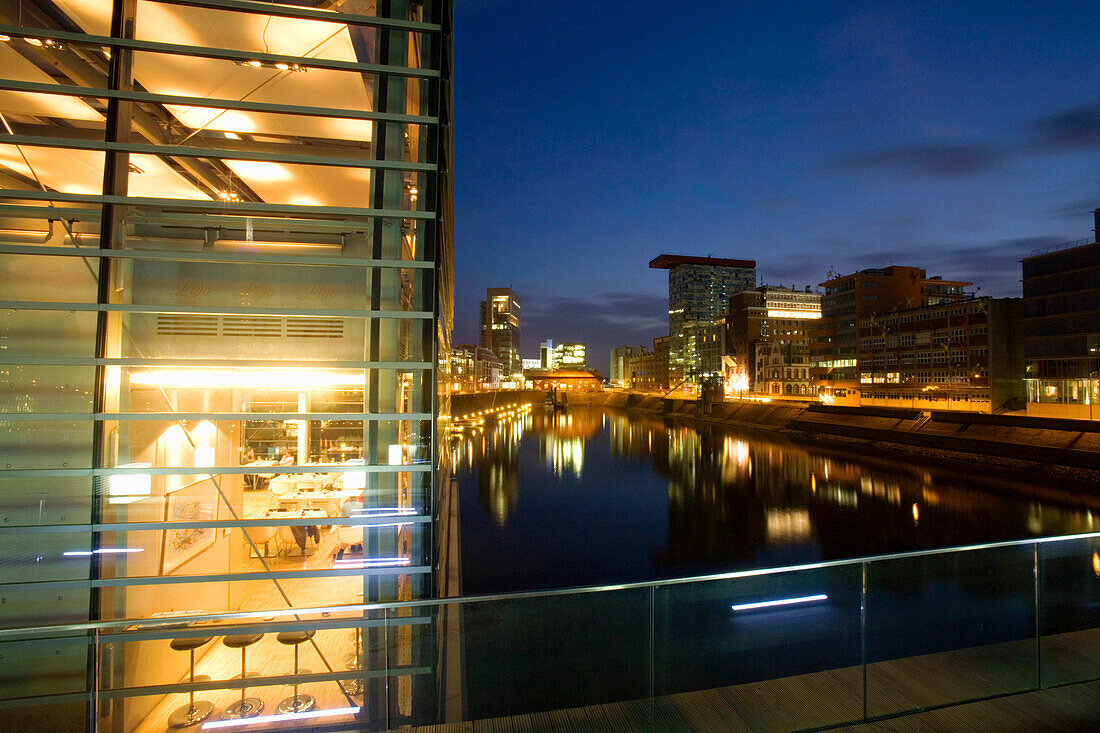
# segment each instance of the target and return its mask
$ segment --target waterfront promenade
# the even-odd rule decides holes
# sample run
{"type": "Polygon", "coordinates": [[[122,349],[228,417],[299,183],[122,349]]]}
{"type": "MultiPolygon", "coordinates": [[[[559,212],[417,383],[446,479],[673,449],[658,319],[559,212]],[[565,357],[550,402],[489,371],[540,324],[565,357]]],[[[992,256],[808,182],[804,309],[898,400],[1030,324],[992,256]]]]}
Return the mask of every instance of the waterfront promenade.
{"type": "MultiPolygon", "coordinates": [[[[883,731],[1094,731],[1100,714],[1100,679],[1045,689],[998,694],[1022,673],[1020,656],[1035,646],[1031,640],[880,663],[868,667],[868,698],[880,700],[881,708],[866,711],[870,722],[843,725],[861,705],[861,669],[849,668],[742,685],[689,692],[640,700],[406,729],[422,733],[516,733],[574,731],[666,731],[678,733],[721,733],[732,731],[838,730],[868,733],[883,731]],[[973,702],[950,704],[963,692],[972,696],[973,702]],[[883,717],[887,708],[910,710],[883,717]]],[[[1079,673],[1094,663],[1100,648],[1100,633],[1095,630],[1044,640],[1057,646],[1060,663],[1072,665],[1079,673]]]]}

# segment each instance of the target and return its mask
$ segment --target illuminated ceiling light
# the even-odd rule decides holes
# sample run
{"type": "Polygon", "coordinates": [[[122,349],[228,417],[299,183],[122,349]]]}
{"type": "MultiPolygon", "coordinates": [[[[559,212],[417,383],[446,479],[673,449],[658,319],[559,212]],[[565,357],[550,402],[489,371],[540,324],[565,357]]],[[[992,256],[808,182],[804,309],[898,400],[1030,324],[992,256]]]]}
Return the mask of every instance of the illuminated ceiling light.
{"type": "Polygon", "coordinates": [[[224,137],[231,139],[239,140],[241,139],[239,135],[233,132],[224,132],[224,137]]]}
{"type": "Polygon", "coordinates": [[[240,197],[236,192],[228,190],[222,190],[218,192],[219,198],[223,201],[229,202],[233,202],[240,201],[240,197]]]}
{"type": "Polygon", "coordinates": [[[0,35],[0,42],[7,42],[11,40],[9,36],[1,34],[0,35]]]}
{"type": "Polygon", "coordinates": [[[363,386],[363,376],[311,370],[264,370],[172,369],[131,374],[130,381],[132,385],[170,387],[248,387],[299,391],[304,389],[349,386],[363,386]]]}
{"type": "Polygon", "coordinates": [[[35,38],[29,37],[25,39],[28,44],[38,47],[42,47],[44,45],[42,40],[35,38]]]}
{"type": "Polygon", "coordinates": [[[307,68],[299,64],[291,64],[284,62],[275,62],[256,60],[236,60],[232,62],[239,66],[247,66],[255,68],[262,68],[275,69],[281,71],[288,71],[302,73],[306,72],[307,68]]]}
{"type": "Polygon", "coordinates": [[[737,611],[751,610],[770,607],[792,605],[824,600],[828,598],[825,594],[814,595],[792,598],[743,604],[736,604],[731,606],[732,610],[737,611]]]}
{"type": "Polygon", "coordinates": [[[290,172],[285,166],[275,163],[264,161],[226,160],[226,165],[230,167],[235,173],[243,178],[259,181],[274,181],[289,180],[293,177],[290,172]]]}

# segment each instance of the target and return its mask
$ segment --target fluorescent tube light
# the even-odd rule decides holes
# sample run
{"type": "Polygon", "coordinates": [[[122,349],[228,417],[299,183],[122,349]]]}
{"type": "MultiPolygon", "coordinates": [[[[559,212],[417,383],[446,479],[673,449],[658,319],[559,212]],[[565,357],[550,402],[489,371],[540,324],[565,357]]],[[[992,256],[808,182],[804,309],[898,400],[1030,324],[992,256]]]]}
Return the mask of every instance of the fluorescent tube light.
{"type": "Polygon", "coordinates": [[[827,600],[827,595],[823,594],[808,596],[743,604],[736,604],[731,606],[732,610],[737,611],[743,611],[770,607],[791,605],[823,600],[827,600]]]}

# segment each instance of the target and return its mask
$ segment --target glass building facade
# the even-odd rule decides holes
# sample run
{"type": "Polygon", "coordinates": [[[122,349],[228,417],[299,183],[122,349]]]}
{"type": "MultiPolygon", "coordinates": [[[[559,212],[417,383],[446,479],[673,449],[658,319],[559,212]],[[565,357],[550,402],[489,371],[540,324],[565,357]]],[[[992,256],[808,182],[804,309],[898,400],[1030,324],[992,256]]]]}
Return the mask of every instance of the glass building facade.
{"type": "MultiPolygon", "coordinates": [[[[451,319],[450,0],[257,3],[246,0],[26,0],[0,5],[0,467],[0,627],[290,609],[425,597],[434,594],[436,489],[445,472],[436,459],[436,420],[448,405],[435,366],[446,365],[451,319]]],[[[1,698],[56,692],[93,669],[130,687],[153,687],[186,678],[189,659],[161,638],[91,651],[77,646],[44,660],[42,649],[8,645],[0,665],[1,698]],[[59,687],[26,682],[19,671],[46,663],[59,687]]],[[[122,700],[100,715],[99,729],[144,730],[163,701],[153,695],[122,700]]]]}
{"type": "Polygon", "coordinates": [[[739,292],[756,287],[756,262],[749,260],[671,255],[663,254],[651,261],[650,268],[669,270],[668,282],[669,346],[669,383],[674,388],[679,382],[697,383],[709,377],[719,377],[722,373],[721,355],[724,351],[724,318],[728,312],[730,297],[739,292]]]}
{"type": "MultiPolygon", "coordinates": [[[[1100,401],[1100,241],[1035,253],[1022,260],[1024,342],[1028,414],[1037,416],[1096,419],[1100,414],[1096,406],[1100,401]]],[[[1094,214],[1100,228],[1100,208],[1094,214]]]]}

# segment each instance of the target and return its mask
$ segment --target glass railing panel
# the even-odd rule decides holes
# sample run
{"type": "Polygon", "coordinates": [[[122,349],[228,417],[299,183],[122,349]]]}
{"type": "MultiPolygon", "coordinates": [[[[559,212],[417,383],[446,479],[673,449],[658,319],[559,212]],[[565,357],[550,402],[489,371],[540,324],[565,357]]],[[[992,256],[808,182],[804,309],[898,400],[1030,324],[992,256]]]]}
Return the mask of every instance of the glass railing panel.
{"type": "MultiPolygon", "coordinates": [[[[371,715],[385,720],[386,658],[386,622],[380,609],[337,618],[313,614],[300,618],[285,616],[224,623],[199,621],[184,628],[139,629],[100,637],[98,664],[104,672],[99,697],[108,702],[103,712],[112,719],[112,729],[130,733],[164,730],[194,705],[196,725],[210,730],[302,730],[306,724],[347,724],[354,730],[371,715]],[[242,720],[234,715],[243,700],[245,709],[256,714],[242,720]]],[[[416,630],[422,619],[412,616],[404,621],[402,627],[416,630]]],[[[423,676],[430,668],[406,672],[423,676]]]]}
{"type": "Polygon", "coordinates": [[[655,597],[655,695],[671,695],[684,703],[680,708],[691,714],[693,696],[700,690],[711,690],[705,695],[717,697],[744,721],[763,721],[769,727],[789,729],[820,727],[858,720],[862,717],[862,683],[860,661],[860,566],[850,565],[657,587],[655,597]],[[822,705],[807,704],[810,699],[828,702],[822,705]]]}
{"type": "Polygon", "coordinates": [[[47,698],[34,698],[27,700],[8,700],[0,699],[0,714],[3,718],[4,725],[18,731],[65,731],[69,733],[82,733],[87,730],[88,704],[85,699],[74,700],[65,695],[58,700],[47,698]]]}
{"type": "Polygon", "coordinates": [[[1043,688],[1100,678],[1100,537],[1039,543],[1039,576],[1040,598],[1039,612],[1041,681],[1043,688]]]}
{"type": "MultiPolygon", "coordinates": [[[[428,644],[443,644],[445,635],[461,634],[461,650],[452,645],[446,660],[448,665],[464,664],[462,719],[473,720],[645,698],[649,693],[649,588],[447,604],[431,609],[432,622],[422,633],[437,635],[428,644]]],[[[428,662],[427,648],[418,649],[405,643],[400,635],[390,632],[390,668],[417,667],[428,662]]],[[[414,705],[418,692],[410,688],[407,698],[398,697],[391,707],[390,728],[409,723],[446,722],[421,719],[421,713],[414,705]]],[[[440,672],[443,679],[461,668],[450,666],[440,672]]],[[[404,611],[390,610],[391,627],[404,611]]]]}
{"type": "Polygon", "coordinates": [[[871,718],[1027,690],[1035,688],[1034,587],[1034,544],[1026,544],[881,560],[867,564],[866,642],[867,656],[867,713],[871,718]]]}

